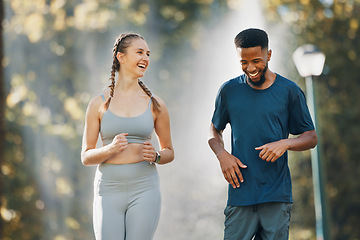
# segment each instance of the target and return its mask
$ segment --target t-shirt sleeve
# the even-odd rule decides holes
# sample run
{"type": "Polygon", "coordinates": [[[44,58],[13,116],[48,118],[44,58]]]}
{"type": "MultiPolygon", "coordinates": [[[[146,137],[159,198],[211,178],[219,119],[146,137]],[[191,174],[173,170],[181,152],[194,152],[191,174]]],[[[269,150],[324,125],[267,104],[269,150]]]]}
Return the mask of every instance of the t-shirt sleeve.
{"type": "Polygon", "coordinates": [[[314,130],[314,125],[307,105],[305,96],[302,90],[300,88],[299,91],[292,100],[292,104],[290,106],[289,130],[290,133],[294,135],[298,135],[303,133],[307,131],[314,130]]]}
{"type": "Polygon", "coordinates": [[[227,124],[228,122],[229,124],[229,117],[227,109],[226,104],[225,92],[224,92],[223,88],[220,88],[216,97],[215,104],[215,108],[212,119],[212,122],[214,126],[217,130],[224,130],[227,124]]]}

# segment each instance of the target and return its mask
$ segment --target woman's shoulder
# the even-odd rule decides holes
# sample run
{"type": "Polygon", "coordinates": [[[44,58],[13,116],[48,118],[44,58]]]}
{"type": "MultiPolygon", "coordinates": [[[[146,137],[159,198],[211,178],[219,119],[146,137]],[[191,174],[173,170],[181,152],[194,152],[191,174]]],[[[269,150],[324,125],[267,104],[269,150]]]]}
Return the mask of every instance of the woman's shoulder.
{"type": "Polygon", "coordinates": [[[98,109],[96,110],[100,109],[101,105],[105,102],[108,97],[109,93],[108,93],[105,91],[102,92],[95,96],[91,99],[90,100],[88,106],[89,109],[98,109]]]}
{"type": "Polygon", "coordinates": [[[166,104],[164,100],[158,96],[157,95],[153,95],[153,98],[157,99],[155,100],[161,105],[159,106],[165,105],[166,107],[166,104]]]}
{"type": "MultiPolygon", "coordinates": [[[[160,113],[162,112],[166,112],[168,111],[167,108],[166,103],[163,99],[156,95],[153,95],[153,97],[156,101],[158,103],[158,107],[160,108],[158,108],[160,113]]],[[[152,104],[154,108],[154,103],[155,105],[154,100],[152,104]]]]}

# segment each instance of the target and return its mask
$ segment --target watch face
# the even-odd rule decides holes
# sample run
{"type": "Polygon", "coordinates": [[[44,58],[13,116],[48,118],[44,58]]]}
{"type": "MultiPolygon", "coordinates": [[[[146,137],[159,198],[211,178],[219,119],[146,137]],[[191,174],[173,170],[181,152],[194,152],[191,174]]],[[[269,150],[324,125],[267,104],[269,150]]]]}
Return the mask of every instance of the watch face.
{"type": "Polygon", "coordinates": [[[161,156],[157,151],[156,153],[156,162],[159,163],[161,158],[161,156]]]}

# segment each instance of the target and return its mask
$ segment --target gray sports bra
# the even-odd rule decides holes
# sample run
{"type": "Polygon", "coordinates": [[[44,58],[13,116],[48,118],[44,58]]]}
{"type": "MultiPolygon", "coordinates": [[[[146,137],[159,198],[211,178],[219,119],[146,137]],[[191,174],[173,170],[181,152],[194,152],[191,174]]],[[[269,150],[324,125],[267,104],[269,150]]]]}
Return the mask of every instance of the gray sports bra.
{"type": "MultiPolygon", "coordinates": [[[[143,143],[146,141],[151,140],[152,133],[154,128],[154,121],[151,109],[151,105],[152,101],[150,100],[149,105],[145,112],[138,116],[132,117],[123,117],[116,115],[109,110],[105,111],[103,115],[100,126],[100,133],[104,146],[112,142],[113,138],[117,135],[121,133],[129,133],[126,137],[129,143],[143,143]]],[[[103,94],[101,94],[104,101],[105,101],[103,94]]]]}

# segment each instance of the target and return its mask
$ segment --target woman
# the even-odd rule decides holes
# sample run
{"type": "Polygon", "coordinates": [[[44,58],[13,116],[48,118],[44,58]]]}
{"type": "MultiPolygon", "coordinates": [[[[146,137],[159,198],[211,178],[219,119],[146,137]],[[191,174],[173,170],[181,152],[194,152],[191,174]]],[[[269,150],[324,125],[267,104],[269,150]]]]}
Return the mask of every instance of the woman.
{"type": "Polygon", "coordinates": [[[95,176],[94,185],[94,211],[93,215],[95,236],[97,240],[152,240],[159,219],[161,200],[158,179],[158,175],[155,163],[164,164],[171,162],[174,158],[174,153],[171,139],[169,114],[164,101],[153,95],[150,90],[138,79],[144,75],[149,63],[150,51],[143,37],[137,34],[129,33],[120,35],[115,42],[113,50],[113,61],[109,89],[91,100],[87,109],[83,139],[81,158],[84,165],[98,165],[95,176]],[[160,150],[156,151],[154,147],[150,142],[151,136],[154,129],[159,141],[160,150]],[[99,132],[103,142],[103,147],[96,148],[99,132]],[[115,72],[119,73],[115,82],[115,72]]]}

